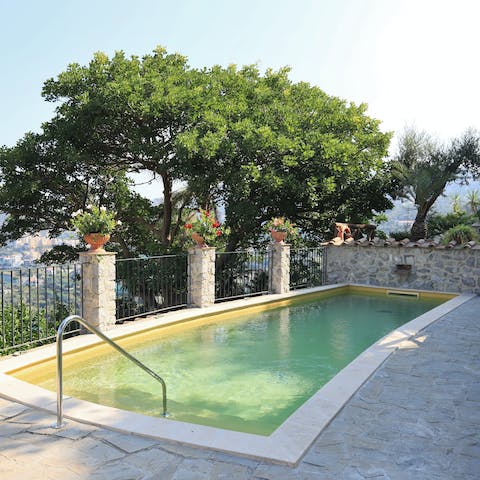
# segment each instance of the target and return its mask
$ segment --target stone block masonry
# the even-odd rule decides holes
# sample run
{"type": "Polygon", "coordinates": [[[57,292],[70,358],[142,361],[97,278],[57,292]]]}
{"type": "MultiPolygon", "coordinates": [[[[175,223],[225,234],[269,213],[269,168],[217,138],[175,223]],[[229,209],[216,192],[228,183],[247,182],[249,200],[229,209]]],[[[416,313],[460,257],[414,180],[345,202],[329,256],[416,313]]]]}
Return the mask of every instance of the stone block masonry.
{"type": "Polygon", "coordinates": [[[188,263],[188,305],[191,307],[206,307],[214,304],[215,300],[215,248],[211,247],[196,247],[189,250],[188,263]]]}
{"type": "Polygon", "coordinates": [[[103,331],[107,330],[115,325],[116,317],[115,284],[115,261],[116,253],[110,252],[97,253],[83,252],[78,255],[82,266],[83,288],[83,302],[82,317],[88,322],[103,331]]]}
{"type": "Polygon", "coordinates": [[[290,292],[290,245],[282,243],[272,243],[269,248],[270,248],[271,260],[269,278],[269,289],[270,293],[281,294],[290,292]]]}
{"type": "Polygon", "coordinates": [[[337,246],[327,246],[327,283],[357,283],[389,287],[451,292],[480,293],[480,250],[467,248],[444,249],[425,247],[383,246],[361,246],[357,245],[349,246],[345,245],[337,246]]]}

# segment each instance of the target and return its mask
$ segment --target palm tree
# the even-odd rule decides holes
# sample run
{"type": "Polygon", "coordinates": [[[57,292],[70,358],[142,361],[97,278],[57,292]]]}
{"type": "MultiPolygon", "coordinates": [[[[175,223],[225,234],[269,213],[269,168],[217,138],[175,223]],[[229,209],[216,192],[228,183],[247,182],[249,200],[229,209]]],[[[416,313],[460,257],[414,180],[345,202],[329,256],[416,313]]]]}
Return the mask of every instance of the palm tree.
{"type": "Polygon", "coordinates": [[[468,192],[467,195],[467,203],[471,211],[470,213],[474,215],[476,214],[479,208],[480,204],[480,196],[478,190],[473,190],[475,191],[468,192]]]}
{"type": "Polygon", "coordinates": [[[458,215],[462,212],[461,197],[459,193],[456,193],[451,196],[452,202],[452,210],[454,214],[458,215]]]}
{"type": "Polygon", "coordinates": [[[454,139],[448,147],[438,144],[426,132],[418,131],[413,128],[406,128],[399,141],[399,150],[392,163],[392,171],[398,182],[397,196],[411,200],[417,207],[417,214],[411,229],[411,239],[415,241],[427,237],[427,227],[426,218],[428,213],[437,199],[443,192],[447,183],[454,180],[471,166],[477,168],[480,163],[480,138],[472,131],[468,131],[459,139],[454,139]]]}

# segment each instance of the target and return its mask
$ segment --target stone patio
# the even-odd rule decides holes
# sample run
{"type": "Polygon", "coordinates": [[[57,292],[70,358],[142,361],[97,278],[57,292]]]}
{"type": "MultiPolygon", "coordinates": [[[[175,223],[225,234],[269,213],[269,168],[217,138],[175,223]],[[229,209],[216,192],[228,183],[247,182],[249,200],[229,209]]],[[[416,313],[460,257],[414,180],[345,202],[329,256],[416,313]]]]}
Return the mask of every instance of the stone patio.
{"type": "Polygon", "coordinates": [[[252,460],[114,432],[70,421],[64,429],[56,430],[49,427],[55,421],[54,416],[0,398],[0,478],[17,479],[113,479],[117,480],[138,479],[180,480],[227,479],[281,480],[286,479],[381,479],[472,480],[480,478],[480,314],[480,297],[476,297],[442,318],[415,337],[403,348],[396,351],[353,397],[317,439],[296,468],[269,464],[252,460]]]}

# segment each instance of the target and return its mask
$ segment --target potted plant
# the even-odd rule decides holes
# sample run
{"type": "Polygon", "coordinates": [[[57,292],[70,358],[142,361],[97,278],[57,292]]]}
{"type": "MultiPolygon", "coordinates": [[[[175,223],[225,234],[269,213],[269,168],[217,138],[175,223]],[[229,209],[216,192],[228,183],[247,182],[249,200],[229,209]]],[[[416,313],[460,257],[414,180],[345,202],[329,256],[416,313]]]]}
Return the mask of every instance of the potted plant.
{"type": "Polygon", "coordinates": [[[221,224],[215,217],[211,211],[200,209],[192,222],[184,224],[184,229],[198,247],[214,246],[223,235],[228,234],[227,229],[222,228],[221,224]]]}
{"type": "Polygon", "coordinates": [[[85,211],[81,209],[73,213],[71,223],[73,227],[77,230],[79,237],[84,239],[85,242],[90,245],[89,251],[94,252],[100,252],[104,251],[102,247],[110,239],[110,235],[117,225],[121,225],[121,221],[115,221],[115,212],[109,211],[103,206],[96,206],[91,204],[87,206],[85,211]]]}
{"type": "Polygon", "coordinates": [[[293,223],[283,217],[274,217],[265,224],[266,231],[270,233],[275,242],[282,243],[288,238],[292,239],[298,236],[298,230],[293,223]]]}

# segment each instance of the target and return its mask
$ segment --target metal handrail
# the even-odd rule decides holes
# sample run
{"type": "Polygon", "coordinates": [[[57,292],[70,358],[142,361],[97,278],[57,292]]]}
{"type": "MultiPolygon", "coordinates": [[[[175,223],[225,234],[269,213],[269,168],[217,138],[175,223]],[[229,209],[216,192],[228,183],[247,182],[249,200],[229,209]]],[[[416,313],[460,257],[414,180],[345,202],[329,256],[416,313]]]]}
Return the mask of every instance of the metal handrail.
{"type": "Polygon", "coordinates": [[[162,416],[167,416],[167,404],[166,385],[163,379],[157,374],[134,357],[92,325],[78,315],[70,315],[63,320],[59,326],[56,337],[56,345],[57,367],[56,373],[57,391],[57,423],[53,426],[58,429],[64,427],[63,418],[63,347],[62,343],[63,339],[63,333],[70,322],[76,321],[82,325],[91,332],[95,334],[149,374],[160,383],[162,387],[163,403],[163,409],[162,416]]]}

